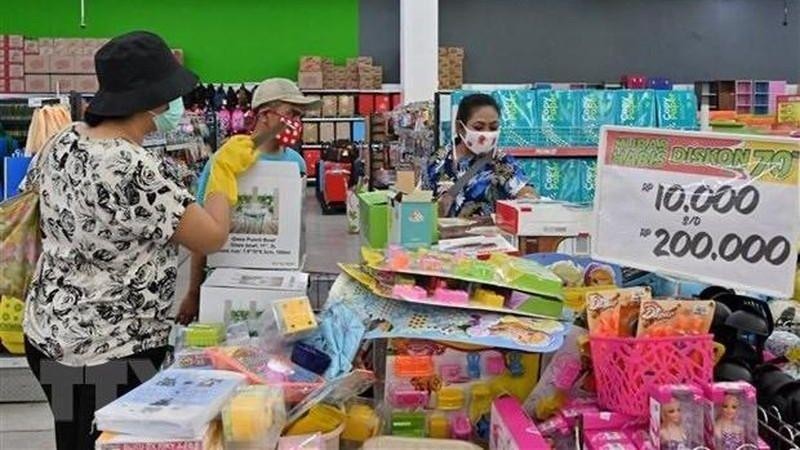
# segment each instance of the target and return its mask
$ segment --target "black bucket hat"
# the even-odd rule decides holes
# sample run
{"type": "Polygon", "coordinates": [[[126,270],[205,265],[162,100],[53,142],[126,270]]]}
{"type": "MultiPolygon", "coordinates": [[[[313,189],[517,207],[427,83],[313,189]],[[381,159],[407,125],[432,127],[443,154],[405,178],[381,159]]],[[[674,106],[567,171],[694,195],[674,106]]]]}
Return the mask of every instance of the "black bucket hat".
{"type": "Polygon", "coordinates": [[[151,110],[167,103],[192,91],[198,81],[198,77],[180,64],[162,38],[150,32],[138,31],[115,37],[99,49],[95,56],[95,65],[100,88],[89,104],[87,112],[101,116],[126,116],[139,112],[151,110]]]}

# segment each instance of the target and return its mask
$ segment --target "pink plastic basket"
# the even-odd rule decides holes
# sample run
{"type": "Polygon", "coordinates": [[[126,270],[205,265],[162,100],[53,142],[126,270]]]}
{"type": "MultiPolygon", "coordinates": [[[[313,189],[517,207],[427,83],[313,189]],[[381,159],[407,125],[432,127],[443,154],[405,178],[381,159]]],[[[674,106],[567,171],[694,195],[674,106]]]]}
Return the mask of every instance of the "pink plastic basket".
{"type": "Polygon", "coordinates": [[[651,386],[661,384],[693,384],[704,386],[712,381],[714,360],[712,335],[659,338],[628,338],[590,337],[590,345],[599,402],[601,406],[617,412],[637,416],[647,415],[649,411],[649,391],[651,386]]]}

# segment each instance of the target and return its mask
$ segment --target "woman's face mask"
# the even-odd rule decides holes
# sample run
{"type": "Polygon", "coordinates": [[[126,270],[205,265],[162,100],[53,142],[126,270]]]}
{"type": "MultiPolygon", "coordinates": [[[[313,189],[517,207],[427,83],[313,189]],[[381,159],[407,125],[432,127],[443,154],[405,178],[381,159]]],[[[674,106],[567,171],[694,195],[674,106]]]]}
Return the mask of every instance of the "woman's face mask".
{"type": "Polygon", "coordinates": [[[184,113],[184,108],[183,99],[180,97],[169,103],[166,111],[159,113],[150,112],[153,117],[154,124],[158,132],[168,132],[177,128],[184,113]]]}
{"type": "Polygon", "coordinates": [[[467,125],[461,122],[464,131],[462,135],[460,136],[466,147],[475,155],[482,155],[493,151],[497,148],[500,130],[488,131],[478,131],[470,129],[467,125]]]}

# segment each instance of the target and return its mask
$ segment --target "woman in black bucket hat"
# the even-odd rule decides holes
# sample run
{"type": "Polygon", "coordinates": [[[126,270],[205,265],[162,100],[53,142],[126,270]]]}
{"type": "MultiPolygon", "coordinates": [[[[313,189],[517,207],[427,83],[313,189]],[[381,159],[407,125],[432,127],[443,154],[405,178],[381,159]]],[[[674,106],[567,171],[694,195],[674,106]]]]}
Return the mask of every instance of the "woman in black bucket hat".
{"type": "MultiPolygon", "coordinates": [[[[152,376],[164,359],[171,327],[167,317],[171,310],[177,272],[177,249],[180,244],[195,252],[210,253],[222,248],[229,234],[231,203],[236,201],[235,192],[210,190],[204,207],[198,206],[190,193],[163,171],[161,162],[141,146],[146,134],[176,127],[183,112],[182,96],[193,90],[198,77],[178,63],[161,37],[147,32],[133,32],[112,39],[96,53],[95,62],[100,88],[88,106],[85,123],[74,123],[60,133],[40,153],[27,177],[39,189],[43,250],[27,297],[24,325],[26,354],[31,368],[44,389],[54,415],[58,450],[92,449],[97,435],[92,426],[94,412],[152,376]]],[[[216,178],[229,182],[256,160],[253,141],[246,137],[234,137],[217,152],[213,169],[216,178]]]]}

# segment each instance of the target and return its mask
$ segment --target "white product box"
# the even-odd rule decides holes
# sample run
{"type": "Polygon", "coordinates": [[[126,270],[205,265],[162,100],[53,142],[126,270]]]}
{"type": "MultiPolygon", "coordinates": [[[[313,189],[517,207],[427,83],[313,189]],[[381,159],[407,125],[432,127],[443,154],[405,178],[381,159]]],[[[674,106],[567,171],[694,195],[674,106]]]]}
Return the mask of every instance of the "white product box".
{"type": "Polygon", "coordinates": [[[301,267],[304,246],[301,220],[303,196],[303,179],[300,175],[298,166],[291,162],[260,161],[238,179],[239,198],[237,204],[232,213],[232,230],[228,241],[222,250],[209,256],[208,263],[210,267],[233,267],[263,269],[295,270],[301,267]]]}
{"type": "Polygon", "coordinates": [[[248,317],[249,312],[263,312],[272,301],[306,295],[309,277],[307,273],[226,268],[216,269],[206,280],[201,287],[199,318],[200,322],[221,322],[230,317],[235,320],[241,320],[248,317]]]}
{"type": "Polygon", "coordinates": [[[497,226],[504,231],[516,236],[581,236],[590,234],[592,221],[592,209],[564,202],[548,200],[521,199],[506,201],[496,201],[496,218],[497,226]]]}

